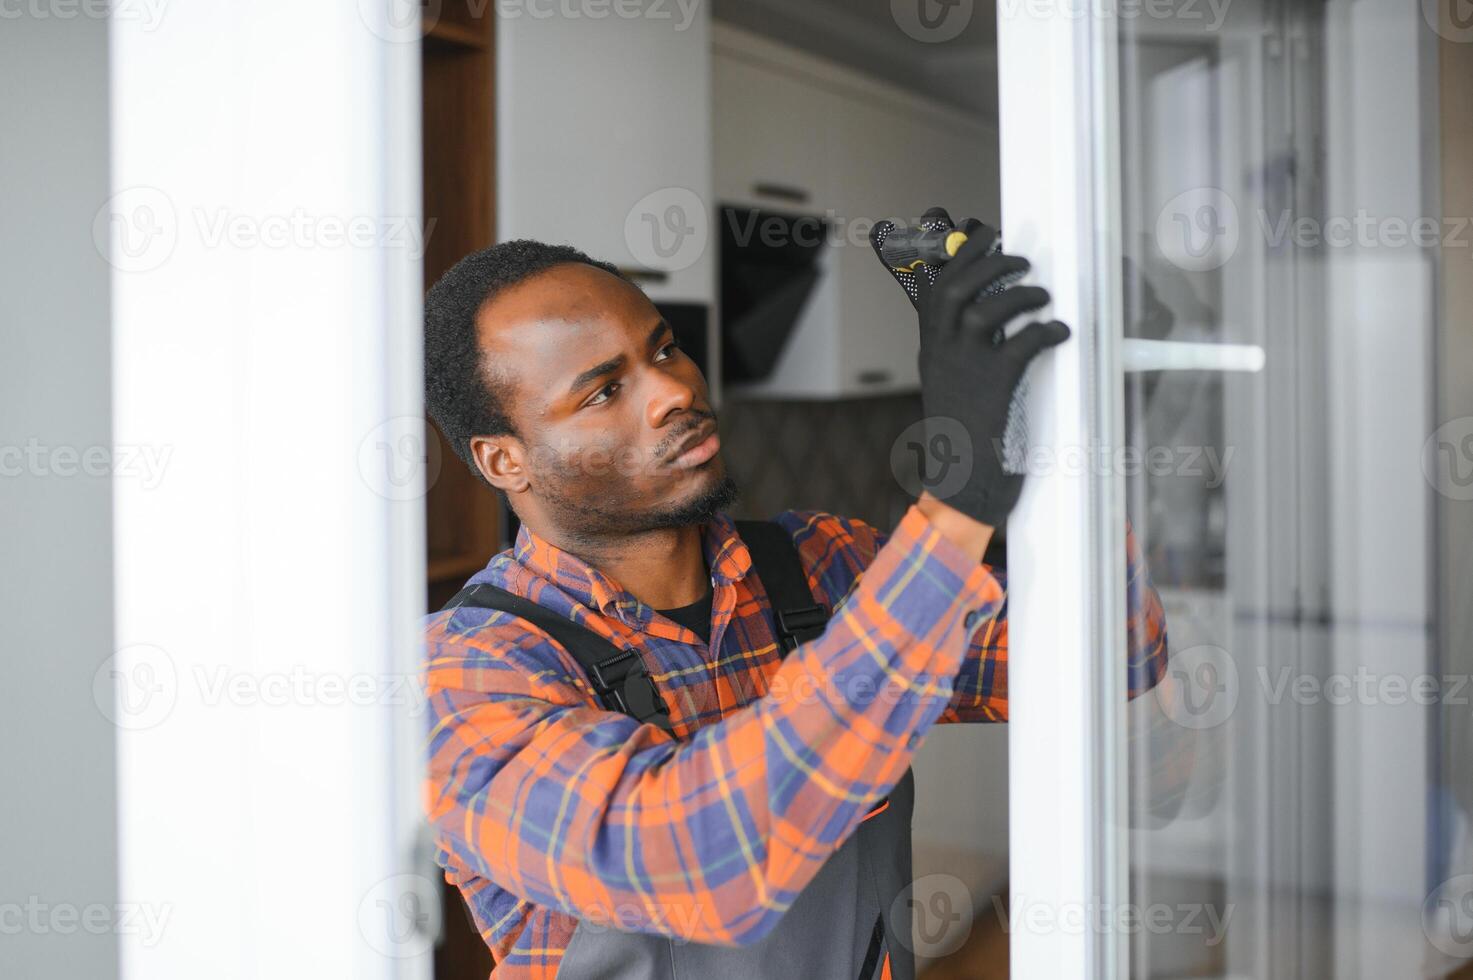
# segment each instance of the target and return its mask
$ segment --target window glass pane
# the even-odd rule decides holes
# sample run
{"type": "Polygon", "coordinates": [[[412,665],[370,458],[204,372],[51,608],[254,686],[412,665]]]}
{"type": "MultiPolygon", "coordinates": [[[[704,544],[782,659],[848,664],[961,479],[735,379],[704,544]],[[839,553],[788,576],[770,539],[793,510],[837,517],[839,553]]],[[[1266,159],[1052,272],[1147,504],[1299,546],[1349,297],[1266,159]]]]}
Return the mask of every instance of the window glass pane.
{"type": "Polygon", "coordinates": [[[1216,5],[1185,1],[1142,5],[1119,19],[1118,108],[1124,283],[1124,442],[1140,451],[1124,474],[1127,510],[1166,608],[1172,657],[1165,684],[1127,711],[1129,816],[1130,975],[1142,977],[1402,977],[1454,975],[1473,953],[1473,787],[1466,683],[1473,651],[1450,596],[1457,535],[1470,519],[1457,479],[1473,468],[1473,428],[1453,407],[1473,365],[1444,362],[1467,320],[1467,303],[1439,291],[1466,267],[1469,239],[1443,208],[1443,172],[1469,173],[1462,102],[1439,97],[1440,78],[1467,57],[1459,21],[1438,20],[1436,0],[1242,0],[1216,5]]]}

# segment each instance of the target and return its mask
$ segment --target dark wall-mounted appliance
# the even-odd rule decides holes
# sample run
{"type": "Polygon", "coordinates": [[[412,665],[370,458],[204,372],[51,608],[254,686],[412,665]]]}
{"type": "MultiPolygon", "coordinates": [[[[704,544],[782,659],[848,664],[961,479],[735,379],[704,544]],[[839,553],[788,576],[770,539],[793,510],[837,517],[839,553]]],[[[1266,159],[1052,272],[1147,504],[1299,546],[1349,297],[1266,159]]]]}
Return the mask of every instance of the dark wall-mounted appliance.
{"type": "Polygon", "coordinates": [[[720,308],[722,313],[722,377],[727,382],[758,381],[770,374],[823,273],[819,260],[829,235],[830,223],[825,217],[732,206],[719,207],[720,308]]]}

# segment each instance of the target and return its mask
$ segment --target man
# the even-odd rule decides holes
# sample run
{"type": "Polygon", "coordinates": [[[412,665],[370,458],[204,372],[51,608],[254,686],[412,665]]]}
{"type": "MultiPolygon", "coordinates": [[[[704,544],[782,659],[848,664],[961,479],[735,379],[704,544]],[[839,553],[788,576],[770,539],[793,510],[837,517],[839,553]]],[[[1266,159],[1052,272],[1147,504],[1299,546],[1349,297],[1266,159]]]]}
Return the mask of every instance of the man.
{"type": "MultiPolygon", "coordinates": [[[[989,451],[975,454],[965,485],[942,501],[924,492],[889,535],[849,517],[790,510],[774,518],[828,624],[788,653],[786,618],[774,615],[777,574],[723,511],[734,499],[704,378],[645,296],[612,267],[568,248],[518,240],[467,256],[430,290],[425,317],[428,409],[460,457],[508,500],[523,524],[516,541],[467,584],[498,586],[594,633],[617,651],[634,651],[658,692],[646,721],[614,709],[570,647],[522,616],[465,603],[427,618],[430,771],[426,803],[448,879],[459,887],[497,961],[496,977],[912,977],[909,908],[898,895],[909,874],[910,759],[933,723],[1006,720],[1006,575],[981,562],[988,542],[1019,496],[1022,480],[989,451]]],[[[1025,259],[991,252],[996,232],[968,220],[969,241],[944,268],[896,274],[919,311],[921,394],[926,417],[964,426],[978,448],[1003,439],[1012,393],[1032,357],[1070,336],[1063,323],[1032,323],[1009,338],[1002,327],[1049,302],[1043,288],[1006,285],[1029,267],[1025,259]]],[[[1131,548],[1131,695],[1159,680],[1167,654],[1160,605],[1131,548]]]]}

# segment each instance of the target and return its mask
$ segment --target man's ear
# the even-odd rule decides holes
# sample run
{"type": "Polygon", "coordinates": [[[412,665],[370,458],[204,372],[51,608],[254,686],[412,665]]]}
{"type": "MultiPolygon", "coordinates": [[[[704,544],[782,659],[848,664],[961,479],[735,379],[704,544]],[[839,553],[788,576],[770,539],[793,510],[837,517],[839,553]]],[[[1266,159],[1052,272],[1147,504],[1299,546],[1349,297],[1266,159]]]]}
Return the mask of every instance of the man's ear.
{"type": "Polygon", "coordinates": [[[477,467],[484,478],[494,487],[508,494],[518,493],[528,488],[530,475],[522,443],[515,436],[501,435],[497,436],[473,436],[470,440],[470,450],[477,467]]]}

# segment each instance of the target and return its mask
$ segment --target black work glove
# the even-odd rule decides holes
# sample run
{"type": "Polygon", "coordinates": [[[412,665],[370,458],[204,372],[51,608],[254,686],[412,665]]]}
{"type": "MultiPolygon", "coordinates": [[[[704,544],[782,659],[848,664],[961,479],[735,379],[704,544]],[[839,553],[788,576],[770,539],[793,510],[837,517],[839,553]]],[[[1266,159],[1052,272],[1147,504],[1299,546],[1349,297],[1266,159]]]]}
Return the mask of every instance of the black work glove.
{"type": "MultiPolygon", "coordinates": [[[[1051,300],[1043,287],[1012,285],[1031,268],[1027,259],[1002,253],[997,231],[972,218],[957,226],[969,236],[954,258],[939,268],[925,263],[913,271],[894,270],[880,255],[881,246],[895,226],[883,220],[871,232],[871,243],[886,268],[906,291],[918,313],[920,328],[919,370],[925,423],[926,469],[933,459],[944,466],[936,485],[925,471],[920,479],[938,499],[987,525],[1001,526],[1021,494],[1026,452],[1026,425],[1020,381],[1033,357],[1070,337],[1070,330],[1063,322],[1032,323],[1008,338],[1003,329],[1013,317],[1041,308],[1051,300]],[[946,465],[957,464],[957,470],[948,477],[946,465]]],[[[955,227],[944,209],[932,208],[921,220],[921,227],[947,229],[955,227]]]]}

